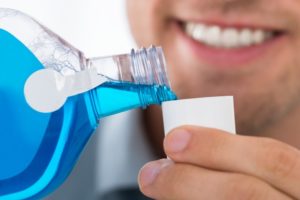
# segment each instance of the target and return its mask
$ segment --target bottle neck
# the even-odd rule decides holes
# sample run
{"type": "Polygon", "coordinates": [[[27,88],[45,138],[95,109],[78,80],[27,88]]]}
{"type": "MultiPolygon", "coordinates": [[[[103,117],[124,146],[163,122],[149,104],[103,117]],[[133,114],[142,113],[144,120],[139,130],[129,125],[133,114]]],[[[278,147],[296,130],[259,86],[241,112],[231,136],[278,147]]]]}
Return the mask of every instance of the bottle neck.
{"type": "Polygon", "coordinates": [[[90,97],[94,110],[97,119],[102,118],[101,117],[127,110],[140,107],[145,108],[150,105],[155,104],[161,104],[162,102],[176,99],[175,95],[171,90],[166,72],[164,56],[161,48],[151,47],[147,49],[143,48],[139,50],[132,50],[130,54],[126,54],[108,57],[87,59],[87,67],[96,69],[98,74],[104,76],[108,79],[108,82],[89,92],[90,97]]]}
{"type": "Polygon", "coordinates": [[[135,84],[156,85],[162,85],[166,86],[170,88],[170,84],[167,76],[165,60],[163,53],[162,48],[153,46],[149,48],[144,48],[137,50],[132,49],[131,54],[125,54],[113,56],[105,57],[99,57],[87,59],[86,66],[88,68],[95,68],[99,75],[103,75],[112,81],[126,82],[130,82],[135,84]]]}
{"type": "Polygon", "coordinates": [[[139,50],[136,51],[132,50],[131,53],[131,59],[132,65],[131,69],[134,76],[135,83],[140,84],[153,85],[157,85],[166,86],[170,88],[170,84],[168,79],[167,77],[166,66],[162,48],[158,47],[157,48],[153,47],[151,47],[147,49],[143,48],[139,50]]]}

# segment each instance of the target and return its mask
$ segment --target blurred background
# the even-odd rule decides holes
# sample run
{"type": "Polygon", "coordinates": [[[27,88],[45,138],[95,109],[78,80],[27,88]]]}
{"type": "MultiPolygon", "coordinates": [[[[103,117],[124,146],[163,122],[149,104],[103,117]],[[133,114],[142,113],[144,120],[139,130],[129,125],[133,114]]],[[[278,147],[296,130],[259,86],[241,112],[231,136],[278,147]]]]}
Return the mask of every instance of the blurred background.
{"type": "MultiPolygon", "coordinates": [[[[101,130],[96,130],[97,134],[93,135],[81,156],[78,163],[70,176],[62,186],[47,198],[53,200],[67,199],[78,200],[88,200],[99,199],[99,193],[108,190],[112,187],[126,185],[136,185],[136,178],[139,168],[146,162],[151,159],[151,153],[147,152],[147,148],[143,142],[135,142],[144,138],[136,130],[134,119],[139,121],[138,117],[134,118],[131,113],[122,113],[100,121],[100,126],[101,130]],[[133,144],[124,151],[121,147],[124,140],[133,144]],[[130,120],[126,120],[129,114],[131,115],[130,120]],[[116,168],[122,166],[121,170],[116,168]]],[[[103,56],[130,52],[130,48],[135,48],[135,45],[131,37],[126,17],[125,0],[18,0],[0,0],[0,7],[4,7],[16,9],[26,13],[59,35],[84,53],[88,57],[103,56]]]]}
{"type": "Polygon", "coordinates": [[[132,44],[127,27],[125,4],[125,0],[42,0],[0,0],[0,6],[17,9],[26,13],[33,17],[56,33],[61,36],[76,47],[84,52],[87,57],[91,57],[103,55],[108,55],[117,53],[128,52],[128,49],[132,48],[132,44]]]}

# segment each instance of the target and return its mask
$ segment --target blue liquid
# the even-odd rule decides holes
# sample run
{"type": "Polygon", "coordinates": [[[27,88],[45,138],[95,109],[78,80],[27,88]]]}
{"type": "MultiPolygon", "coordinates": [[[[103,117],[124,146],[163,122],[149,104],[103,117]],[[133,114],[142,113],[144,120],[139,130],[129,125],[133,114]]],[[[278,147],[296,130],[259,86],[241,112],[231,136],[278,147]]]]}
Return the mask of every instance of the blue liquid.
{"type": "Polygon", "coordinates": [[[7,32],[0,29],[0,164],[0,200],[4,199],[41,198],[58,187],[63,182],[70,172],[77,160],[80,153],[96,127],[99,118],[109,115],[131,109],[140,107],[144,107],[149,104],[157,104],[163,101],[176,99],[176,96],[170,91],[168,87],[160,86],[137,85],[130,83],[108,82],[91,91],[69,98],[65,105],[59,110],[55,112],[46,114],[37,112],[30,107],[26,103],[23,91],[25,82],[32,73],[44,67],[34,55],[19,41],[13,36],[7,32]]]}
{"type": "Polygon", "coordinates": [[[165,86],[154,85],[148,86],[150,85],[139,85],[131,83],[119,82],[115,82],[113,81],[105,83],[91,92],[95,99],[96,109],[98,112],[98,118],[117,113],[127,110],[140,107],[144,108],[151,104],[160,104],[160,102],[171,100],[175,100],[176,96],[169,88],[165,86]]]}

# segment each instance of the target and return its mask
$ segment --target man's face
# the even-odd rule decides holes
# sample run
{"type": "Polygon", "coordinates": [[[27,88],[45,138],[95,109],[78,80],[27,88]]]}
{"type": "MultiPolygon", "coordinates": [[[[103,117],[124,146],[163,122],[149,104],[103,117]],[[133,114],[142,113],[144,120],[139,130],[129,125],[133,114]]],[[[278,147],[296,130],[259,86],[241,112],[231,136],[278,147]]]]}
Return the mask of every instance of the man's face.
{"type": "Polygon", "coordinates": [[[276,1],[264,0],[143,0],[127,0],[129,18],[133,34],[139,46],[159,45],[163,47],[167,60],[169,75],[173,89],[180,98],[185,98],[207,96],[234,95],[235,101],[237,124],[238,131],[243,132],[261,131],[284,116],[298,105],[300,93],[300,0],[280,0],[276,1]]]}

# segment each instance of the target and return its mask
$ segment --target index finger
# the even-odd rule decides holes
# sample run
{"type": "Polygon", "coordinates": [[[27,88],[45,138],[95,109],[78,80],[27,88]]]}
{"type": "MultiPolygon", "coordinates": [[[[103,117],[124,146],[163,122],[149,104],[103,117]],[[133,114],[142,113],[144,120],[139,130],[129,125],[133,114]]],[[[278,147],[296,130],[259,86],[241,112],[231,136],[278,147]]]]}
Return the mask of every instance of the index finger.
{"type": "Polygon", "coordinates": [[[166,154],[174,161],[179,162],[188,163],[208,168],[224,171],[238,172],[257,177],[267,182],[276,188],[287,193],[296,198],[300,198],[300,192],[299,188],[300,182],[300,154],[298,150],[283,143],[272,139],[233,135],[219,130],[199,127],[186,126],[179,129],[172,130],[170,134],[166,136],[164,143],[166,154]]]}

